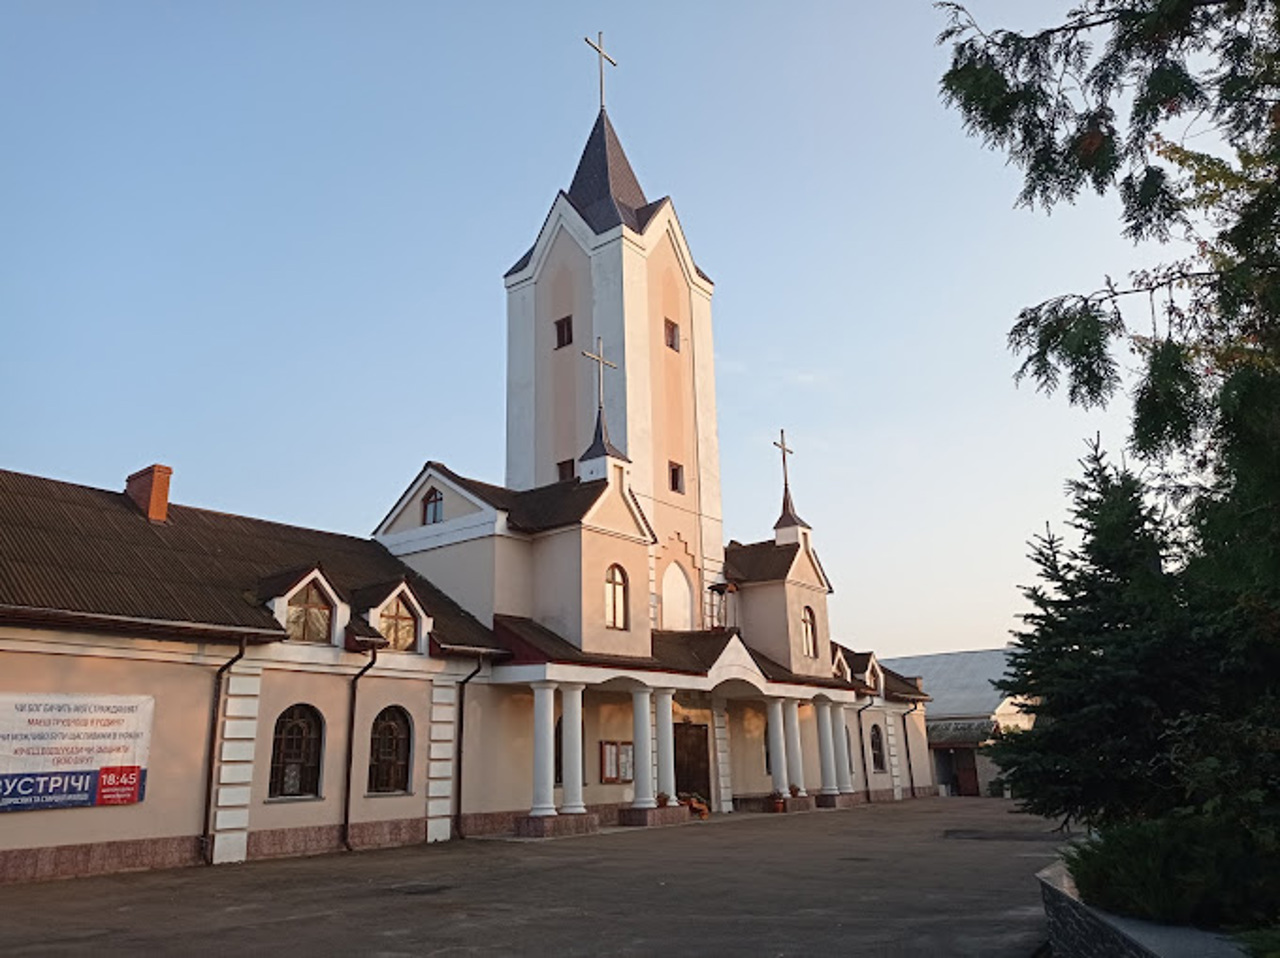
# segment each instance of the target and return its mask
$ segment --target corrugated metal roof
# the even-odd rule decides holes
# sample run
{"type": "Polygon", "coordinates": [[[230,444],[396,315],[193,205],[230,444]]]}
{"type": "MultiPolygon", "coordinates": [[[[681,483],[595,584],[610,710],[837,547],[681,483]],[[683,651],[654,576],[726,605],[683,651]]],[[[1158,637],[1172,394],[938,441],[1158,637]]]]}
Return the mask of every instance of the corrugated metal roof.
{"type": "Polygon", "coordinates": [[[284,633],[259,594],[265,586],[296,581],[316,566],[345,599],[356,590],[404,578],[430,616],[440,637],[463,645],[494,645],[491,633],[437,588],[403,564],[376,541],[172,504],[165,523],[151,523],[125,494],[0,470],[0,606],[20,610],[38,610],[161,622],[195,623],[212,627],[284,633]]]}
{"type": "Polygon", "coordinates": [[[962,651],[885,659],[881,663],[905,676],[920,676],[933,701],[929,709],[929,718],[966,717],[980,717],[992,715],[1006,696],[991,685],[991,681],[1000,678],[1006,670],[1007,649],[962,651]]]}

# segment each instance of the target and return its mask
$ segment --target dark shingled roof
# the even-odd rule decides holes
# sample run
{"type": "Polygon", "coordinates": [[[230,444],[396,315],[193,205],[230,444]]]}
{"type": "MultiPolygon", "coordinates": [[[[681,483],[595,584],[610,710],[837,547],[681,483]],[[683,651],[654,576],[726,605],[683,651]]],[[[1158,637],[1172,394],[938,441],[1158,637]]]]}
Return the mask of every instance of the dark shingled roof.
{"type": "Polygon", "coordinates": [[[885,680],[885,694],[886,698],[902,701],[931,701],[931,697],[918,687],[914,682],[886,667],[881,664],[885,680]]]}
{"type": "MultiPolygon", "coordinates": [[[[174,638],[247,639],[260,642],[283,640],[285,632],[264,604],[265,598],[282,594],[317,566],[343,599],[365,595],[365,590],[404,580],[434,622],[432,637],[440,642],[471,647],[495,647],[490,631],[420,575],[409,569],[376,541],[171,504],[165,523],[151,523],[125,494],[0,470],[0,621],[37,625],[58,623],[174,638]]],[[[358,623],[354,631],[359,637],[369,638],[358,623]]]]}
{"type": "Polygon", "coordinates": [[[593,127],[566,195],[594,232],[601,234],[624,224],[637,233],[642,231],[658,204],[650,204],[643,192],[603,107],[593,127]]]}
{"type": "Polygon", "coordinates": [[[545,626],[526,617],[495,614],[494,619],[494,636],[514,655],[510,662],[518,664],[553,662],[649,670],[668,670],[665,665],[653,656],[616,655],[586,652],[545,626]]]}
{"type": "Polygon", "coordinates": [[[493,507],[508,513],[508,524],[513,530],[534,533],[570,525],[581,521],[607,488],[608,482],[604,479],[585,482],[577,478],[521,491],[514,490],[462,476],[437,461],[429,461],[424,465],[423,472],[433,468],[493,507]]]}
{"type": "Polygon", "coordinates": [[[712,668],[733,636],[738,635],[737,630],[714,629],[697,631],[669,631],[655,630],[652,634],[653,656],[674,671],[705,674],[712,668]]]}
{"type": "Polygon", "coordinates": [[[597,419],[592,443],[580,458],[578,462],[586,462],[605,456],[616,458],[626,462],[631,461],[610,442],[603,406],[598,406],[597,419]]]}
{"type": "MultiPolygon", "coordinates": [[[[636,233],[642,233],[654,216],[671,198],[664,197],[651,202],[647,200],[606,112],[602,107],[586,143],[568,191],[562,193],[597,236],[623,224],[636,233]]],[[[508,277],[526,268],[531,261],[535,247],[531,247],[503,276],[508,277]]],[[[695,263],[694,269],[704,281],[713,282],[695,263]]]]}
{"type": "Polygon", "coordinates": [[[784,495],[780,517],[774,525],[775,530],[790,527],[812,528],[804,520],[799,517],[795,510],[788,484],[784,484],[784,495]]]}
{"type": "Polygon", "coordinates": [[[874,691],[860,681],[847,681],[838,676],[824,677],[817,677],[798,674],[791,671],[784,666],[759,652],[748,647],[748,652],[764,676],[771,681],[786,683],[852,690],[862,693],[870,693],[874,691]]]}
{"type": "Polygon", "coordinates": [[[732,539],[725,549],[724,576],[730,581],[740,583],[777,581],[785,579],[790,571],[800,547],[797,542],[779,546],[772,539],[746,545],[732,539]]]}

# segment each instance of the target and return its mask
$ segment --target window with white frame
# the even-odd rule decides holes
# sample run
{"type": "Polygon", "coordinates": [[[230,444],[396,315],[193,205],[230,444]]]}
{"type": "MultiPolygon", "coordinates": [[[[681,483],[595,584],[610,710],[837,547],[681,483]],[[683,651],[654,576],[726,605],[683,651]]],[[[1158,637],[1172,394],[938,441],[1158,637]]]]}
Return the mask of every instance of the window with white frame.
{"type": "Polygon", "coordinates": [[[626,574],[620,565],[614,564],[608,568],[605,580],[605,625],[607,629],[624,630],[629,629],[628,614],[628,583],[626,574]]]}
{"type": "Polygon", "coordinates": [[[818,657],[816,617],[812,608],[807,606],[803,609],[802,620],[802,629],[803,655],[813,658],[818,657]]]}
{"type": "Polygon", "coordinates": [[[417,638],[418,619],[403,593],[400,593],[384,606],[380,614],[379,631],[388,641],[390,649],[398,651],[412,651],[416,648],[417,638]]]}
{"type": "Polygon", "coordinates": [[[332,601],[314,579],[303,588],[297,591],[288,601],[286,630],[290,640],[318,644],[329,644],[331,640],[334,609],[332,601]]]}

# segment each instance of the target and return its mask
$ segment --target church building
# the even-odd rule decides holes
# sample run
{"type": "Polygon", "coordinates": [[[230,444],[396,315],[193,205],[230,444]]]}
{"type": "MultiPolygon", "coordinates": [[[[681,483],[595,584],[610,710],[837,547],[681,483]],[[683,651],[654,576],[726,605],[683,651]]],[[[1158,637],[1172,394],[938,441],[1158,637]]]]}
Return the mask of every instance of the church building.
{"type": "Polygon", "coordinates": [[[767,539],[723,542],[710,280],[696,263],[670,198],[648,199],[602,106],[567,191],[560,191],[535,241],[507,273],[506,475],[498,485],[430,459],[366,539],[170,504],[170,470],[154,465],[130,477],[120,493],[0,470],[0,881],[422,842],[493,833],[544,836],[680,823],[705,806],[711,813],[797,811],[936,794],[924,731],[926,692],[913,681],[831,640],[827,603],[833,587],[818,557],[816,532],[796,513],[783,434],[781,508],[767,539]]]}

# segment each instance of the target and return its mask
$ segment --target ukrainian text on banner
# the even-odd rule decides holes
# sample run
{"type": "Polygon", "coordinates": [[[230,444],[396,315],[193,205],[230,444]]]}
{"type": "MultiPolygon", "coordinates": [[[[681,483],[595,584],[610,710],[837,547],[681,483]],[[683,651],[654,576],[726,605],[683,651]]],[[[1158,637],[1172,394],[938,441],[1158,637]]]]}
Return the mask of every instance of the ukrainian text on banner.
{"type": "Polygon", "coordinates": [[[151,696],[56,694],[0,694],[0,812],[56,808],[133,804],[144,799],[154,700],[151,696]]]}

